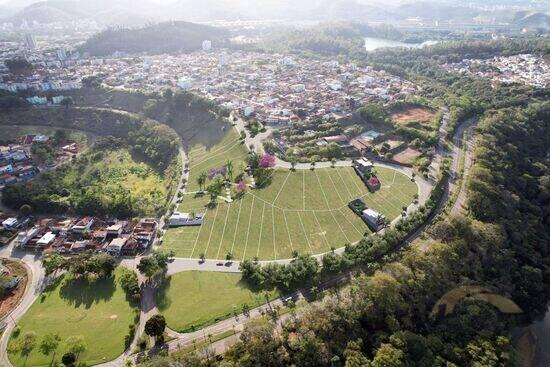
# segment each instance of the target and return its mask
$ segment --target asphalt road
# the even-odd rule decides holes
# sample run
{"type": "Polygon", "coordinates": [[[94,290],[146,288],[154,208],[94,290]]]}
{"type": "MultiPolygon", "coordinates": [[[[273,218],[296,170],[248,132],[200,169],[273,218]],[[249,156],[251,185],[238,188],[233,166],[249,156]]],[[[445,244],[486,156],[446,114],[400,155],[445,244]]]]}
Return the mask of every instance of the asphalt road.
{"type": "MultiPolygon", "coordinates": [[[[4,320],[6,327],[0,341],[0,363],[5,367],[12,367],[6,352],[8,340],[16,321],[25,313],[45,287],[44,273],[39,256],[20,252],[14,248],[12,244],[0,250],[0,257],[21,259],[30,270],[30,280],[21,302],[4,320]]],[[[251,310],[249,317],[240,315],[221,321],[196,332],[182,334],[171,331],[168,332],[174,339],[168,343],[168,347],[173,351],[199,340],[206,338],[209,334],[214,335],[231,330],[238,333],[249,319],[262,315],[268,307],[282,306],[280,299],[271,303],[251,310]]],[[[140,282],[142,286],[141,316],[136,337],[130,348],[115,360],[99,365],[103,367],[123,367],[127,358],[136,358],[131,353],[135,346],[137,338],[143,331],[145,321],[154,314],[158,312],[154,300],[154,290],[140,275],[140,282]]],[[[177,258],[168,266],[168,274],[191,270],[238,272],[239,262],[236,261],[226,266],[225,261],[220,267],[219,260],[208,260],[200,264],[197,259],[189,259],[177,258]]],[[[455,146],[452,153],[453,163],[451,169],[455,176],[459,165],[460,148],[456,148],[465,129],[472,125],[475,121],[466,121],[459,126],[453,140],[455,146]]],[[[433,183],[417,176],[416,180],[420,190],[420,203],[426,202],[433,183]]],[[[223,352],[228,344],[236,341],[236,334],[227,340],[218,341],[212,345],[217,353],[223,352]]],[[[434,211],[434,216],[441,211],[449,196],[452,186],[447,186],[443,196],[434,211]]],[[[320,286],[329,287],[349,276],[349,274],[343,274],[333,278],[320,286]]],[[[424,231],[425,224],[403,242],[403,247],[418,237],[424,231]]],[[[121,265],[134,269],[140,258],[122,260],[121,265]]],[[[349,166],[352,162],[346,161],[336,162],[336,166],[349,166]]],[[[315,167],[331,167],[331,162],[320,163],[315,167]]],[[[400,171],[410,177],[412,172],[400,167],[400,171]]],[[[296,169],[310,169],[310,164],[304,166],[297,166],[296,169]]],[[[291,168],[284,165],[288,162],[279,161],[280,167],[291,168]]],[[[183,171],[181,179],[185,178],[188,173],[183,171]]],[[[180,150],[184,163],[185,159],[184,151],[180,150]]],[[[176,193],[172,201],[177,200],[176,193]]],[[[302,297],[298,292],[297,297],[302,297]]]]}

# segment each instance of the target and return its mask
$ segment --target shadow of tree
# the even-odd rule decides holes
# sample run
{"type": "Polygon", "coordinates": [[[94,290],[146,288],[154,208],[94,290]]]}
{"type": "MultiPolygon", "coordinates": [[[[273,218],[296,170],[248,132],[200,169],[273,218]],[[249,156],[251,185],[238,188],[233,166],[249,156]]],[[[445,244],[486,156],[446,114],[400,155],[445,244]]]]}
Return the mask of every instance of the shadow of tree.
{"type": "Polygon", "coordinates": [[[156,305],[159,311],[163,311],[169,308],[172,302],[168,295],[170,289],[172,277],[169,276],[164,279],[164,281],[158,285],[155,297],[156,301],[156,305]]]}
{"type": "Polygon", "coordinates": [[[62,285],[60,291],[60,297],[64,300],[76,307],[83,305],[87,308],[100,301],[109,301],[112,297],[116,289],[116,285],[114,276],[103,278],[91,281],[85,278],[75,279],[67,279],[62,285]]]}

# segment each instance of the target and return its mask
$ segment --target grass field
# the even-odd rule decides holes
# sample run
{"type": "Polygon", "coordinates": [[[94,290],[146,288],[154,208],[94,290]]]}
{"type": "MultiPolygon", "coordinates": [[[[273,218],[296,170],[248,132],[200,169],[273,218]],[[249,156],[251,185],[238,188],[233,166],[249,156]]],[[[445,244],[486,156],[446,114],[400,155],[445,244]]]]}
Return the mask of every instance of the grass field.
{"type": "MultiPolygon", "coordinates": [[[[251,309],[265,303],[265,292],[256,293],[251,291],[241,280],[241,275],[236,273],[185,271],[170,276],[166,282],[157,292],[156,299],[159,310],[165,317],[168,325],[171,329],[178,331],[188,331],[196,329],[219,320],[228,318],[233,314],[234,306],[237,313],[242,313],[242,306],[246,303],[251,309]]],[[[275,297],[277,293],[271,293],[269,297],[275,297]]]]}
{"type": "Polygon", "coordinates": [[[163,240],[163,249],[174,250],[178,257],[199,257],[202,252],[209,259],[224,259],[227,253],[231,252],[237,260],[257,257],[262,260],[291,258],[293,252],[315,254],[329,251],[333,247],[337,248],[360,240],[369,229],[347,206],[348,202],[361,197],[368,206],[383,214],[390,220],[399,216],[403,206],[409,205],[417,191],[417,185],[403,174],[391,169],[377,167],[377,174],[382,183],[382,189],[371,194],[350,167],[294,171],[278,170],[274,172],[272,183],[264,189],[253,190],[231,203],[220,202],[214,209],[206,209],[207,196],[197,198],[192,195],[185,195],[179,210],[185,212],[206,212],[206,219],[201,227],[169,228],[163,240]]]}
{"type": "Polygon", "coordinates": [[[229,130],[221,142],[209,149],[202,145],[196,145],[189,149],[188,155],[190,163],[190,174],[187,189],[188,192],[198,191],[199,187],[197,183],[197,178],[202,172],[206,172],[211,168],[217,168],[225,165],[228,160],[233,160],[235,176],[244,170],[244,161],[247,156],[247,148],[240,142],[238,133],[232,127],[228,127],[229,130]]]}
{"type": "MultiPolygon", "coordinates": [[[[48,333],[54,333],[60,335],[61,341],[55,357],[55,362],[59,362],[63,354],[67,351],[66,340],[72,336],[82,336],[87,346],[86,351],[79,356],[79,362],[84,362],[88,365],[96,364],[114,359],[124,351],[124,338],[128,331],[129,325],[134,323],[135,311],[126,300],[126,296],[114,277],[109,279],[101,280],[91,284],[81,280],[71,281],[63,278],[44,292],[34,303],[24,316],[18,323],[20,330],[18,337],[10,339],[9,346],[10,351],[22,339],[24,334],[31,331],[36,333],[37,346],[27,358],[14,351],[9,352],[10,359],[14,366],[49,366],[53,356],[46,356],[40,352],[38,347],[44,336],[48,333]]],[[[120,274],[117,270],[116,277],[120,274]]]]}

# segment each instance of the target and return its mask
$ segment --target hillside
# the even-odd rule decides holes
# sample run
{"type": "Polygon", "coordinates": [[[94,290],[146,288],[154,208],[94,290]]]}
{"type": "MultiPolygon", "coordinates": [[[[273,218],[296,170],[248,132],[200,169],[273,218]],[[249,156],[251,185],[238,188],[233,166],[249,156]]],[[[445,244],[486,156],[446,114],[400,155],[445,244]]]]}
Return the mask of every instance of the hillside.
{"type": "Polygon", "coordinates": [[[140,28],[124,28],[116,29],[112,28],[99,33],[88,40],[81,47],[82,51],[87,52],[94,56],[102,56],[109,55],[117,51],[131,53],[141,53],[146,52],[150,54],[154,54],[181,51],[186,53],[200,49],[202,45],[202,41],[207,39],[212,41],[214,47],[218,47],[226,42],[226,32],[218,28],[203,25],[180,21],[175,21],[156,24],[140,28]]]}

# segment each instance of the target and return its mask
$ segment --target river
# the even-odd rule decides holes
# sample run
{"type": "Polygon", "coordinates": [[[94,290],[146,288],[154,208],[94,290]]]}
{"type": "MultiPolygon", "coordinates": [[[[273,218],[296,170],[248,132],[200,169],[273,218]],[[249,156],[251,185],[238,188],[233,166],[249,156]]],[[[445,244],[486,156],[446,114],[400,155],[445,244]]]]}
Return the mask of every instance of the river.
{"type": "Polygon", "coordinates": [[[430,41],[430,40],[420,43],[408,43],[380,38],[364,37],[365,43],[365,49],[368,51],[373,51],[379,48],[406,47],[404,48],[420,48],[426,46],[432,45],[437,43],[437,41],[430,41]]]}

